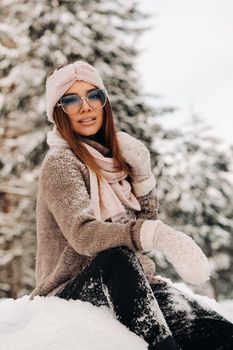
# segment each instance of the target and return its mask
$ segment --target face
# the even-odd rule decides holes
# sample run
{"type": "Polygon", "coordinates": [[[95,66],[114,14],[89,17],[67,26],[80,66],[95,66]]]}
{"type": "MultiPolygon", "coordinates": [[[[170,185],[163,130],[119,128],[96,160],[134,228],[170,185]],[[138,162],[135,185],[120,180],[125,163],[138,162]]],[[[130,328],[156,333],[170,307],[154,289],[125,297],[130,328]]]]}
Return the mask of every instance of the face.
{"type": "MultiPolygon", "coordinates": [[[[67,116],[70,120],[72,127],[72,129],[82,136],[88,136],[95,135],[99,131],[103,124],[103,116],[104,112],[103,108],[96,110],[89,106],[86,100],[81,100],[83,101],[80,109],[77,113],[71,115],[67,114],[67,116]]],[[[72,93],[77,94],[81,97],[85,97],[87,95],[88,91],[96,88],[95,86],[83,81],[76,81],[66,92],[65,94],[69,94],[72,93]]]]}

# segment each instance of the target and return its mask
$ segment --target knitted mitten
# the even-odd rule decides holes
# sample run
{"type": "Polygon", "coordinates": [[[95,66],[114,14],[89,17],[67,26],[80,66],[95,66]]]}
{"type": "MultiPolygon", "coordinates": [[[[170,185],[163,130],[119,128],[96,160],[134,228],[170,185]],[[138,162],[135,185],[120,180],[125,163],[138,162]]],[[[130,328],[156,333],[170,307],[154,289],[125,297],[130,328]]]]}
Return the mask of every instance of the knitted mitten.
{"type": "Polygon", "coordinates": [[[155,185],[156,181],[154,176],[151,170],[151,165],[150,152],[144,144],[143,142],[133,137],[126,132],[118,131],[117,136],[118,141],[121,152],[125,160],[130,166],[132,170],[133,174],[132,178],[132,187],[134,192],[137,197],[145,195],[150,192],[155,185]]]}
{"type": "Polygon", "coordinates": [[[182,232],[176,230],[165,224],[160,220],[145,220],[141,226],[140,237],[142,247],[144,251],[150,251],[154,249],[160,250],[174,267],[181,277],[187,282],[191,284],[201,284],[208,280],[210,272],[209,269],[208,260],[200,248],[193,239],[182,232]]]}

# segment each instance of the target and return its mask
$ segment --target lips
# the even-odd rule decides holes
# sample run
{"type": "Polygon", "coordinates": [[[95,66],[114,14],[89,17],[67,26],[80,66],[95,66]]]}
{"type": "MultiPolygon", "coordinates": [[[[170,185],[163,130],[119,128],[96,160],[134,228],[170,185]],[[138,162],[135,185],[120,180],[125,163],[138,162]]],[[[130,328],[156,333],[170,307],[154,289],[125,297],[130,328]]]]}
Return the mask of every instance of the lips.
{"type": "Polygon", "coordinates": [[[89,123],[93,122],[96,118],[97,117],[86,117],[82,118],[77,122],[82,123],[89,123]]]}

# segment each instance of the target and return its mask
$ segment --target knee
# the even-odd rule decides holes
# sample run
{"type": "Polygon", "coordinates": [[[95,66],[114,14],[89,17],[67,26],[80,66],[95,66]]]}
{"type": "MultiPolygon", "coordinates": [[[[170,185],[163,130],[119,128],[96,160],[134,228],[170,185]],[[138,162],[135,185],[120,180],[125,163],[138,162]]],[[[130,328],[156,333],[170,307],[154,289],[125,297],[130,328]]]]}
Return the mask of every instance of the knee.
{"type": "Polygon", "coordinates": [[[116,257],[129,255],[133,255],[135,254],[133,250],[132,250],[126,246],[116,246],[100,252],[96,255],[101,256],[107,256],[112,258],[116,257]]]}
{"type": "Polygon", "coordinates": [[[143,268],[139,260],[134,251],[129,248],[125,246],[120,246],[118,247],[114,247],[101,252],[96,255],[95,259],[95,263],[101,271],[101,275],[104,283],[108,284],[110,280],[113,281],[117,281],[117,283],[121,283],[119,281],[128,285],[129,281],[132,283],[139,278],[144,278],[144,273],[143,268]]]}
{"type": "Polygon", "coordinates": [[[99,261],[103,261],[105,265],[110,263],[112,267],[115,264],[119,265],[132,264],[132,261],[138,262],[138,259],[135,253],[135,252],[126,246],[118,246],[99,252],[96,257],[99,261]]]}

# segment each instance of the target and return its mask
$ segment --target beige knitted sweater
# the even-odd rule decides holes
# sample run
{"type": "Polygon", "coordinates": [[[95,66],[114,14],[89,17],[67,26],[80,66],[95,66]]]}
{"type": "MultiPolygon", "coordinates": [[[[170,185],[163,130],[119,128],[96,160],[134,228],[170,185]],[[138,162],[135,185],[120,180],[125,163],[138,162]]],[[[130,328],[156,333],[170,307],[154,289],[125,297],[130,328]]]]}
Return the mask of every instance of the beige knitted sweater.
{"type": "MultiPolygon", "coordinates": [[[[90,181],[88,168],[68,147],[59,146],[50,148],[42,162],[38,185],[36,212],[37,226],[36,284],[35,288],[30,295],[30,299],[37,295],[44,296],[54,295],[73,277],[79,273],[93,258],[99,252],[115,246],[125,245],[135,251],[143,267],[145,274],[151,284],[155,281],[155,266],[152,260],[142,250],[140,239],[140,228],[146,219],[158,220],[158,211],[159,205],[154,187],[147,195],[137,197],[141,207],[141,212],[135,211],[125,206],[126,212],[113,221],[109,219],[102,221],[94,219],[90,198],[90,181]]],[[[105,156],[110,156],[110,150],[96,141],[85,138],[85,141],[105,156]]]]}

